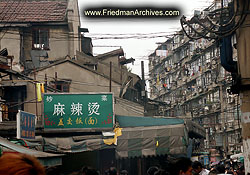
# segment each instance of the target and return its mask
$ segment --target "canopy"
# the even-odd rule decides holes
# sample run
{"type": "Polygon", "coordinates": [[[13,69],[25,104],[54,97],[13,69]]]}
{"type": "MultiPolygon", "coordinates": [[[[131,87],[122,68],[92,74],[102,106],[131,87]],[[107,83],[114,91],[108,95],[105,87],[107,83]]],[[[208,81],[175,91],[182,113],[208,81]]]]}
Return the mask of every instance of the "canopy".
{"type": "Polygon", "coordinates": [[[20,153],[27,154],[37,157],[41,163],[45,166],[52,166],[61,165],[62,163],[62,158],[63,154],[54,154],[38,151],[30,149],[27,148],[13,143],[4,138],[0,137],[0,146],[20,153]]]}
{"type": "Polygon", "coordinates": [[[115,149],[117,158],[125,158],[147,156],[166,155],[164,154],[176,155],[180,155],[185,156],[187,153],[188,138],[187,129],[183,119],[175,118],[144,117],[122,116],[116,115],[116,121],[119,126],[122,130],[121,131],[122,135],[117,137],[117,142],[113,142],[118,145],[108,145],[104,143],[103,139],[105,138],[104,135],[86,135],[82,136],[60,137],[53,137],[49,138],[43,137],[44,150],[49,152],[70,153],[75,153],[87,151],[92,151],[106,149],[115,149]]]}
{"type": "MultiPolygon", "coordinates": [[[[111,149],[115,148],[117,149],[121,148],[121,145],[124,141],[121,140],[125,137],[121,137],[120,143],[118,141],[118,145],[109,145],[105,144],[103,140],[105,137],[101,135],[87,135],[86,136],[82,136],[60,137],[53,137],[49,138],[47,137],[43,137],[44,150],[49,152],[74,153],[82,152],[87,151],[92,151],[106,149],[111,149]]],[[[142,131],[146,137],[145,132],[152,132],[154,129],[155,137],[161,137],[161,142],[164,137],[162,134],[158,135],[157,136],[156,132],[161,132],[160,125],[164,128],[169,125],[176,125],[181,124],[183,130],[184,126],[184,120],[175,118],[164,118],[144,117],[140,117],[122,116],[116,115],[116,120],[119,124],[120,128],[123,128],[121,133],[125,136],[129,130],[130,135],[138,131],[134,127],[143,127],[146,131],[142,131]]],[[[130,143],[132,141],[133,137],[130,138],[126,141],[130,143]]],[[[151,146],[151,144],[147,144],[147,146],[151,146]]],[[[171,137],[170,142],[173,138],[175,137],[171,137]]],[[[165,138],[167,140],[170,138],[165,138]]],[[[118,140],[119,140],[119,135],[118,140]]]]}
{"type": "Polygon", "coordinates": [[[141,117],[131,116],[127,116],[115,115],[117,122],[118,120],[119,125],[121,128],[128,127],[139,127],[156,126],[161,126],[170,125],[183,124],[184,122],[184,120],[179,118],[172,118],[148,117],[141,117]]]}
{"type": "Polygon", "coordinates": [[[177,155],[187,155],[187,135],[186,130],[184,124],[177,124],[175,125],[156,126],[146,127],[124,128],[122,130],[122,135],[118,137],[117,145],[116,150],[116,154],[118,158],[128,158],[132,157],[151,156],[162,155],[166,154],[177,155]]]}
{"type": "Polygon", "coordinates": [[[102,138],[96,138],[82,139],[78,139],[81,137],[79,136],[77,140],[76,137],[61,137],[43,138],[44,140],[44,145],[45,143],[44,149],[45,151],[54,152],[71,153],[75,153],[87,151],[92,151],[104,149],[110,149],[115,147],[113,146],[105,145],[102,138]]]}

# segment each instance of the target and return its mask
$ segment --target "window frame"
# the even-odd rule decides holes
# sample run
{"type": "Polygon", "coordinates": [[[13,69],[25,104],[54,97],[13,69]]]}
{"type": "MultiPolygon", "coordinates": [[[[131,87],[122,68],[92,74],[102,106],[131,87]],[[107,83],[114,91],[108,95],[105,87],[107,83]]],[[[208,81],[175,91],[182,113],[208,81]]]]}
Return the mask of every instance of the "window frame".
{"type": "Polygon", "coordinates": [[[49,40],[50,36],[50,33],[48,28],[33,28],[32,31],[32,50],[50,50],[49,40]],[[42,36],[41,38],[42,35],[41,32],[47,33],[47,46],[43,47],[44,48],[40,47],[34,47],[35,43],[35,38],[34,34],[35,32],[36,36],[38,31],[38,35],[39,43],[37,44],[42,44],[41,40],[42,36]]]}

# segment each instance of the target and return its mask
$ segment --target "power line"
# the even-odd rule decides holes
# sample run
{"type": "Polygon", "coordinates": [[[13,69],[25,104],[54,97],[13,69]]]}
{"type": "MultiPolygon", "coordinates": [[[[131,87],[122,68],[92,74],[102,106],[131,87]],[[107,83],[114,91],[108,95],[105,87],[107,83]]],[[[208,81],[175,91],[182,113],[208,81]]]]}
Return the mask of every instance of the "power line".
{"type": "MultiPolygon", "coordinates": [[[[97,37],[93,36],[91,38],[96,40],[105,39],[148,39],[157,38],[161,37],[170,38],[174,36],[174,34],[170,34],[162,35],[163,32],[158,32],[160,33],[155,35],[141,34],[136,34],[129,36],[96,36],[97,37]]],[[[79,39],[79,38],[78,34],[72,35],[74,34],[69,35],[68,33],[60,33],[60,36],[56,37],[57,36],[50,36],[49,38],[53,39],[57,39],[54,42],[59,41],[66,41],[70,40],[79,39]],[[69,39],[65,38],[69,36],[70,36],[69,39]]],[[[19,36],[19,34],[14,32],[8,31],[4,32],[10,34],[11,34],[19,36]]],[[[28,32],[23,32],[28,36],[32,36],[32,33],[28,32]]],[[[18,40],[20,39],[12,38],[5,38],[8,39],[18,40]]],[[[54,33],[59,34],[55,32],[50,32],[50,33],[54,33]]],[[[32,39],[30,39],[28,40],[32,41],[32,39]]],[[[111,34],[106,34],[109,35],[113,35],[111,34]]],[[[53,42],[54,41],[51,41],[49,42],[53,42]]]]}
{"type": "Polygon", "coordinates": [[[121,48],[123,46],[119,46],[109,45],[95,45],[92,47],[120,47],[121,48]]]}
{"type": "MultiPolygon", "coordinates": [[[[93,83],[78,81],[71,81],[71,83],[76,84],[88,86],[96,86],[105,87],[109,87],[109,85],[98,84],[97,82],[97,84],[93,83]]],[[[58,78],[57,76],[57,80],[60,80],[65,81],[65,78],[58,78]]],[[[49,78],[54,80],[55,82],[55,77],[47,76],[49,78]]],[[[44,75],[37,75],[37,77],[44,77],[44,75]]],[[[114,85],[111,87],[122,87],[118,85],[119,86],[114,86],[114,85]]],[[[45,82],[45,80],[41,80],[39,81],[45,82]]]]}
{"type": "Polygon", "coordinates": [[[209,16],[215,16],[215,18],[217,18],[216,13],[218,12],[214,12],[207,15],[208,17],[203,18],[206,19],[210,22],[210,26],[206,26],[203,21],[202,23],[200,20],[197,16],[195,16],[189,21],[186,20],[185,16],[182,17],[180,21],[181,21],[181,25],[184,32],[190,39],[198,39],[202,38],[209,39],[216,39],[216,40],[230,35],[234,32],[242,25],[245,20],[248,13],[246,13],[249,7],[249,1],[244,1],[244,3],[242,11],[238,20],[236,20],[236,16],[239,10],[239,0],[236,0],[237,8],[233,15],[229,20],[228,18],[226,23],[225,24],[222,18],[225,10],[228,10],[228,13],[230,13],[230,8],[232,8],[233,4],[230,5],[232,6],[224,7],[223,8],[223,3],[221,4],[220,15],[220,19],[218,19],[220,24],[216,26],[216,22],[214,23],[209,16]],[[199,26],[202,31],[198,31],[195,27],[193,27],[191,23],[198,24],[199,26]],[[185,25],[193,31],[192,35],[186,31],[186,30],[184,26],[185,25]],[[237,21],[235,25],[234,22],[237,21]]]}

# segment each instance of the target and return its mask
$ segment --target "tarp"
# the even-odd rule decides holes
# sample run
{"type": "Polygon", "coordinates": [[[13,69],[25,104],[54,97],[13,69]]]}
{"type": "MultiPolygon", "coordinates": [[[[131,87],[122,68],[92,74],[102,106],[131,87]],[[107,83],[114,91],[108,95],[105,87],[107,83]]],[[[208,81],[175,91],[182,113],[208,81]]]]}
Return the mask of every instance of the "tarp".
{"type": "Polygon", "coordinates": [[[0,146],[4,147],[11,150],[15,151],[19,153],[28,154],[37,157],[41,163],[45,166],[52,166],[61,165],[62,163],[62,158],[63,154],[54,154],[38,151],[30,149],[27,148],[20,145],[15,144],[9,141],[8,140],[1,137],[0,138],[0,146]]]}
{"type": "Polygon", "coordinates": [[[75,153],[87,151],[92,151],[106,149],[110,149],[115,147],[113,146],[105,145],[102,138],[92,138],[81,140],[74,140],[74,138],[72,137],[60,137],[45,138],[44,136],[44,151],[54,152],[69,153],[75,153]]]}
{"type": "Polygon", "coordinates": [[[65,137],[53,137],[49,138],[43,137],[44,151],[62,153],[77,153],[87,151],[92,151],[106,149],[115,149],[117,158],[138,157],[145,156],[152,156],[168,154],[175,155],[181,155],[185,156],[187,153],[187,144],[188,136],[185,123],[183,119],[175,118],[142,117],[122,116],[116,115],[116,121],[120,128],[122,128],[121,131],[122,135],[117,137],[117,145],[109,145],[105,144],[103,140],[105,137],[102,135],[97,136],[95,135],[77,136],[65,137]]]}
{"type": "Polygon", "coordinates": [[[177,125],[154,126],[143,127],[125,128],[122,129],[122,135],[118,137],[118,140],[116,150],[116,154],[118,158],[128,158],[132,157],[151,156],[162,155],[166,154],[177,155],[187,155],[187,134],[186,129],[184,124],[175,124],[177,125]]]}
{"type": "Polygon", "coordinates": [[[150,117],[141,117],[129,116],[125,116],[115,115],[117,122],[118,120],[119,125],[121,128],[128,127],[138,127],[155,126],[160,126],[182,124],[184,123],[184,121],[183,119],[175,118],[168,118],[150,117]]]}

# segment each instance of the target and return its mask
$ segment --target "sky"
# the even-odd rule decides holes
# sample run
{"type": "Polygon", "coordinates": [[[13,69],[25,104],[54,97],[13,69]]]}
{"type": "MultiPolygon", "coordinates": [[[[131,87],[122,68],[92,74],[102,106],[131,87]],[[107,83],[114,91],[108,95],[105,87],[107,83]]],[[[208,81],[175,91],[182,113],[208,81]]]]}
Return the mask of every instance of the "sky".
{"type": "Polygon", "coordinates": [[[148,65],[147,56],[155,50],[158,44],[167,40],[166,36],[173,34],[181,29],[181,26],[179,20],[182,15],[189,17],[193,15],[195,10],[202,10],[209,6],[214,0],[142,0],[78,0],[81,19],[81,27],[88,28],[89,32],[84,35],[92,38],[94,55],[96,55],[120,48],[121,47],[123,48],[126,58],[134,58],[135,60],[134,64],[131,63],[127,65],[132,71],[134,73],[141,76],[141,61],[144,61],[145,73],[146,80],[148,73],[148,65]],[[132,8],[144,6],[151,7],[174,8],[174,7],[180,10],[181,16],[173,18],[163,18],[165,19],[155,18],[151,19],[141,18],[137,19],[125,18],[114,19],[110,18],[88,18],[83,15],[84,11],[87,8],[105,7],[104,6],[132,7],[132,8]],[[113,39],[99,39],[102,37],[110,37],[113,39]],[[119,38],[121,39],[114,39],[114,37],[119,38]]]}

